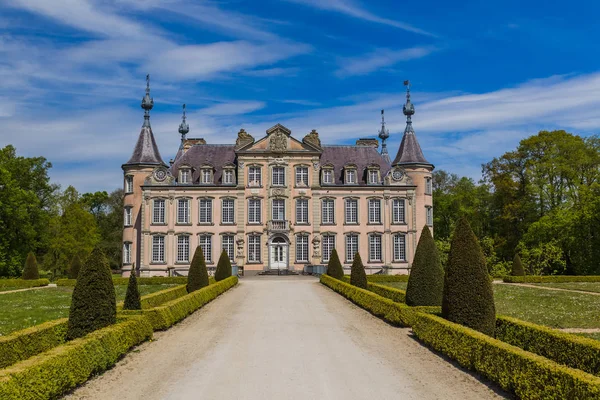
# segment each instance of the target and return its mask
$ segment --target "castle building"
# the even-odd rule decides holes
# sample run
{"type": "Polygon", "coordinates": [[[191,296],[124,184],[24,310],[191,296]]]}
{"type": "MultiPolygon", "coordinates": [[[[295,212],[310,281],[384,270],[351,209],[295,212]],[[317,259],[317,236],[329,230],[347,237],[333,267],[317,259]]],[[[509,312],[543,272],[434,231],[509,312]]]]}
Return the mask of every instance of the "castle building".
{"type": "Polygon", "coordinates": [[[399,150],[394,160],[390,161],[385,141],[389,136],[383,112],[380,132],[381,152],[377,138],[360,139],[353,145],[327,145],[322,143],[315,129],[299,140],[289,129],[279,124],[267,130],[266,135],[257,139],[241,128],[235,144],[209,144],[203,139],[188,138],[189,129],[184,108],[180,127],[181,143],[174,159],[167,165],[162,159],[150,126],[150,111],[154,106],[147,77],[146,93],[141,104],[144,111],[144,122],[131,158],[123,165],[124,187],[123,273],[128,276],[133,264],[142,276],[186,275],[196,247],[202,248],[209,269],[215,267],[223,248],[233,263],[249,274],[270,270],[303,271],[307,266],[326,265],[334,247],[344,267],[348,269],[358,251],[368,273],[400,274],[409,272],[421,229],[426,225],[432,226],[432,164],[425,159],[414,132],[411,118],[415,111],[410,99],[410,87],[407,81],[407,99],[403,109],[407,122],[399,150]]]}

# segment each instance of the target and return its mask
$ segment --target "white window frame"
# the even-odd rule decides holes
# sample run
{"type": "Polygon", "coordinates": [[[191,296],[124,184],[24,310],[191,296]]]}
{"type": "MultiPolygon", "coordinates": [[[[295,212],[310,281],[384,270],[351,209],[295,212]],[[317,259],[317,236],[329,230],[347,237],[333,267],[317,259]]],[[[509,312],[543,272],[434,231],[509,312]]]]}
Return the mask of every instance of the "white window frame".
{"type": "Polygon", "coordinates": [[[222,207],[221,208],[221,224],[235,224],[235,199],[231,198],[224,198],[221,202],[222,207]]]}
{"type": "Polygon", "coordinates": [[[274,166],[276,167],[272,167],[272,184],[273,186],[284,187],[286,186],[285,171],[285,167],[279,166],[274,166]]]}
{"type": "Polygon", "coordinates": [[[406,235],[401,233],[393,235],[393,258],[395,262],[406,262],[406,235]]]}
{"type": "Polygon", "coordinates": [[[251,234],[248,237],[248,263],[261,263],[261,235],[251,234]]]}
{"type": "Polygon", "coordinates": [[[350,263],[354,261],[354,257],[357,252],[358,254],[359,248],[359,235],[357,234],[347,234],[346,237],[346,249],[345,253],[346,257],[346,262],[350,263]]]}
{"type": "Polygon", "coordinates": [[[261,167],[259,166],[249,166],[248,169],[248,186],[255,187],[260,187],[262,184],[261,167]]]}
{"type": "Polygon", "coordinates": [[[177,258],[176,263],[190,263],[190,235],[177,235],[177,244],[176,254],[177,258]]]}
{"type": "Polygon", "coordinates": [[[432,177],[426,177],[425,180],[425,194],[427,195],[431,195],[432,193],[432,177]]]}
{"type": "Polygon", "coordinates": [[[212,184],[213,182],[213,172],[211,168],[209,168],[203,167],[205,168],[201,168],[200,179],[200,183],[203,184],[212,184]]]}
{"type": "Polygon", "coordinates": [[[334,172],[332,168],[323,168],[322,177],[323,184],[334,184],[334,172]]]}
{"type": "Polygon", "coordinates": [[[296,224],[308,224],[309,222],[308,218],[309,220],[308,214],[309,216],[308,207],[308,199],[304,198],[298,198],[300,199],[296,199],[296,224]]]}
{"type": "Polygon", "coordinates": [[[191,223],[190,216],[190,199],[177,199],[177,224],[189,224],[191,223]]]}
{"type": "Polygon", "coordinates": [[[153,199],[153,212],[152,223],[155,224],[166,224],[166,203],[165,199],[153,199]]]}
{"type": "Polygon", "coordinates": [[[309,236],[306,234],[297,234],[296,237],[296,262],[309,262],[309,236]]]}
{"type": "Polygon", "coordinates": [[[425,207],[426,211],[426,224],[429,226],[433,226],[433,207],[429,206],[427,206],[425,207]]]}
{"type": "Polygon", "coordinates": [[[131,175],[127,175],[126,177],[125,175],[125,193],[128,194],[133,193],[134,190],[133,185],[133,178],[135,178],[131,175]]]}
{"type": "Polygon", "coordinates": [[[235,241],[235,235],[231,234],[225,234],[221,235],[221,246],[222,250],[225,250],[231,262],[235,262],[235,249],[234,245],[235,241]]]}
{"type": "Polygon", "coordinates": [[[380,224],[382,223],[381,214],[381,199],[369,199],[368,202],[368,218],[369,224],[380,224]]]}
{"type": "Polygon", "coordinates": [[[329,261],[331,256],[331,252],[335,249],[335,242],[336,236],[331,234],[326,234],[322,235],[322,260],[323,262],[327,262],[329,261]]]}
{"type": "Polygon", "coordinates": [[[304,166],[297,166],[296,169],[295,179],[295,183],[297,187],[308,187],[309,179],[309,171],[308,167],[304,166]]]}
{"type": "Polygon", "coordinates": [[[349,185],[354,185],[358,183],[358,181],[357,170],[354,168],[348,168],[350,169],[346,169],[346,176],[345,183],[349,185]],[[351,176],[352,178],[352,179],[350,178],[351,176]]]}
{"type": "Polygon", "coordinates": [[[199,234],[198,237],[198,245],[202,250],[205,260],[208,263],[212,263],[213,259],[212,254],[212,235],[208,234],[199,234]]]}
{"type": "Polygon", "coordinates": [[[127,227],[131,226],[133,225],[132,220],[132,207],[130,206],[126,206],[128,207],[124,207],[124,226],[127,227]]]}
{"type": "Polygon", "coordinates": [[[165,235],[152,235],[152,263],[165,263],[166,258],[165,249],[165,235]]]}
{"type": "Polygon", "coordinates": [[[335,200],[330,198],[322,199],[321,210],[321,224],[327,224],[331,225],[335,224],[335,200]]]}
{"type": "Polygon", "coordinates": [[[230,185],[235,184],[234,177],[234,170],[231,168],[225,168],[223,172],[223,179],[222,177],[223,184],[228,185],[230,185]]]}
{"type": "Polygon", "coordinates": [[[261,199],[251,198],[248,201],[248,224],[262,224],[262,210],[261,199]]]}
{"type": "Polygon", "coordinates": [[[213,202],[211,198],[200,198],[198,204],[199,213],[198,216],[198,220],[200,224],[213,224],[213,202]]]}
{"type": "Polygon", "coordinates": [[[188,168],[181,168],[180,171],[180,176],[179,183],[182,184],[187,184],[191,183],[191,170],[188,168]]]}
{"type": "Polygon", "coordinates": [[[272,199],[272,212],[271,217],[273,221],[285,221],[286,219],[286,215],[285,210],[286,206],[285,201],[284,199],[272,199]]]}
{"type": "Polygon", "coordinates": [[[397,224],[406,224],[406,200],[401,198],[395,198],[392,202],[392,223],[397,224]]]}
{"type": "Polygon", "coordinates": [[[378,234],[370,234],[369,237],[369,262],[382,262],[382,235],[378,234]]]}
{"type": "Polygon", "coordinates": [[[379,170],[375,169],[368,169],[368,174],[367,172],[368,179],[368,183],[371,184],[378,184],[379,182],[379,170]]]}
{"type": "Polygon", "coordinates": [[[131,264],[131,253],[132,243],[130,242],[124,242],[123,247],[123,264],[126,265],[131,264]]]}
{"type": "Polygon", "coordinates": [[[358,199],[353,198],[345,199],[345,208],[344,212],[345,216],[345,224],[359,224],[358,215],[358,199]]]}

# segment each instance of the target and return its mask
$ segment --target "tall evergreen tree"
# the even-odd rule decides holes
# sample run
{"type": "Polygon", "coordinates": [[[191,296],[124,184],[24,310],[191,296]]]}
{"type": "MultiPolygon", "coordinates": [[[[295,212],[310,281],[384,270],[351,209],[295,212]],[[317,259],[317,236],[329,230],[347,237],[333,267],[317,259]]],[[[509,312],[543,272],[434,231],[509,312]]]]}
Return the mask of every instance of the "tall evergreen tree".
{"type": "Polygon", "coordinates": [[[525,271],[520,257],[519,254],[515,254],[513,261],[511,275],[514,276],[523,276],[525,275],[525,271]]]}
{"type": "Polygon", "coordinates": [[[356,253],[352,264],[351,269],[350,283],[355,286],[365,289],[367,289],[367,279],[363,263],[359,253],[356,253]]]}
{"type": "Polygon", "coordinates": [[[39,279],[39,272],[36,258],[33,252],[29,252],[26,260],[22,276],[23,280],[32,280],[39,279]]]}
{"type": "Polygon", "coordinates": [[[232,269],[230,260],[226,251],[223,249],[218,261],[217,267],[215,273],[215,279],[217,282],[225,279],[232,276],[232,269]]]}
{"type": "Polygon", "coordinates": [[[75,254],[72,259],[70,265],[68,273],[68,277],[71,279],[77,279],[77,277],[81,268],[81,261],[78,255],[76,254],[75,254]]]}
{"type": "Polygon", "coordinates": [[[327,271],[327,275],[337,279],[342,279],[344,276],[344,271],[337,252],[335,248],[331,252],[328,264],[327,271]]]}
{"type": "Polygon", "coordinates": [[[200,246],[198,246],[195,251],[189,270],[188,275],[187,289],[188,293],[198,290],[209,285],[209,279],[204,256],[202,250],[200,246]]]}
{"type": "Polygon", "coordinates": [[[124,310],[141,310],[141,301],[137,281],[135,266],[135,264],[133,264],[128,282],[128,286],[124,302],[124,310]]]}
{"type": "Polygon", "coordinates": [[[116,323],[116,297],[110,269],[103,251],[97,247],[92,252],[81,268],[73,292],[66,337],[69,340],[81,337],[91,332],[116,323]]]}
{"type": "Polygon", "coordinates": [[[495,328],[495,307],[492,286],[487,270],[484,256],[477,240],[466,218],[461,217],[458,221],[453,235],[448,263],[445,275],[442,308],[443,317],[453,322],[461,324],[489,335],[493,335],[495,328]]]}
{"type": "Polygon", "coordinates": [[[425,226],[422,231],[415,254],[408,282],[406,293],[406,304],[412,306],[440,306],[442,302],[442,298],[444,282],[444,271],[441,264],[436,245],[431,234],[429,227],[425,226]]]}

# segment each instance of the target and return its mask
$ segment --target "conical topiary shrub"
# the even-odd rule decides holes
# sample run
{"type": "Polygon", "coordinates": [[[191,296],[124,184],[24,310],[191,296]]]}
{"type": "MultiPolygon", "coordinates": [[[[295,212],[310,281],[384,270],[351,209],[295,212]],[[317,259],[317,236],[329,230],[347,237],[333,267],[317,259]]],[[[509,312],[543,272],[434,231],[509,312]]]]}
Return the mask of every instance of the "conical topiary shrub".
{"type": "Polygon", "coordinates": [[[355,286],[365,289],[367,289],[367,279],[364,267],[359,253],[356,253],[352,264],[351,269],[350,283],[355,286]]]}
{"type": "Polygon", "coordinates": [[[115,291],[108,262],[102,250],[97,247],[92,252],[81,268],[73,292],[66,337],[69,340],[81,337],[91,332],[116,323],[116,300],[115,291]]]}
{"type": "Polygon", "coordinates": [[[495,309],[492,285],[488,275],[485,259],[478,242],[466,218],[462,217],[457,223],[451,242],[451,247],[445,275],[442,306],[442,313],[443,317],[453,322],[461,324],[491,336],[495,333],[495,309]]]}
{"type": "Polygon", "coordinates": [[[76,254],[75,254],[72,259],[69,267],[68,276],[71,279],[77,279],[77,277],[81,268],[81,261],[78,255],[76,254]]]}
{"type": "Polygon", "coordinates": [[[344,271],[337,252],[335,248],[331,252],[327,268],[327,275],[340,280],[344,277],[344,271]]]}
{"type": "Polygon", "coordinates": [[[39,279],[39,272],[36,258],[33,252],[29,252],[25,263],[22,275],[22,279],[27,280],[32,280],[39,279]]]}
{"type": "Polygon", "coordinates": [[[519,255],[515,254],[513,261],[511,273],[512,276],[525,276],[525,271],[523,266],[519,255]]]}
{"type": "Polygon", "coordinates": [[[195,252],[189,269],[188,276],[187,289],[188,293],[198,290],[209,285],[209,279],[204,256],[202,250],[200,246],[198,246],[195,252]]]}
{"type": "Polygon", "coordinates": [[[133,264],[130,275],[126,294],[124,302],[124,310],[141,310],[141,301],[139,292],[138,287],[135,266],[135,264],[133,264]]]}
{"type": "Polygon", "coordinates": [[[439,257],[436,245],[430,231],[429,227],[425,226],[422,231],[415,254],[408,282],[406,293],[406,304],[412,306],[440,306],[442,302],[442,298],[444,283],[444,272],[439,257]]]}
{"type": "Polygon", "coordinates": [[[217,282],[225,279],[232,276],[232,269],[230,260],[226,251],[223,250],[219,258],[217,266],[214,277],[217,282]]]}

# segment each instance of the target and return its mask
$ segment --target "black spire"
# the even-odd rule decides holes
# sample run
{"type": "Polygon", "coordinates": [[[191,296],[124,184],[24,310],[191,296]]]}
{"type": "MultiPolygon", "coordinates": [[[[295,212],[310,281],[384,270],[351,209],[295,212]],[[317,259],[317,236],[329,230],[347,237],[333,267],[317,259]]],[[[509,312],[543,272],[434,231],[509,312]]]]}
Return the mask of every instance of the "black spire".
{"type": "Polygon", "coordinates": [[[381,154],[387,163],[390,164],[390,159],[387,148],[387,144],[385,142],[388,137],[389,139],[389,130],[385,128],[384,111],[382,108],[381,113],[381,130],[380,130],[378,135],[379,137],[382,141],[382,145],[381,154]]]}
{"type": "Polygon", "coordinates": [[[183,143],[184,139],[185,141],[185,136],[189,131],[189,126],[186,121],[186,106],[187,105],[183,104],[183,108],[182,121],[180,125],[179,126],[179,132],[182,136],[181,138],[183,143]]]}

